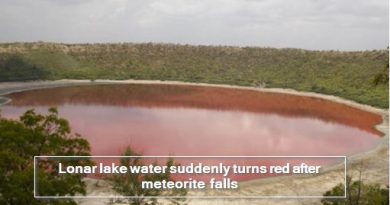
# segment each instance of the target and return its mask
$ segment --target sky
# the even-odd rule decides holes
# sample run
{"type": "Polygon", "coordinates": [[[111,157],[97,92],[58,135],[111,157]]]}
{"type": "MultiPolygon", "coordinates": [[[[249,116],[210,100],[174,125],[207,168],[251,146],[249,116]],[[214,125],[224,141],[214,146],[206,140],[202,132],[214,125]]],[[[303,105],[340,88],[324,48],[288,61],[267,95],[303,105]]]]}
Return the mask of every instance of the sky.
{"type": "Polygon", "coordinates": [[[0,42],[20,42],[41,41],[71,43],[141,42],[171,43],[201,45],[217,45],[250,46],[288,48],[299,48],[315,50],[360,50],[385,49],[389,44],[389,0],[384,0],[0,0],[0,42]]]}

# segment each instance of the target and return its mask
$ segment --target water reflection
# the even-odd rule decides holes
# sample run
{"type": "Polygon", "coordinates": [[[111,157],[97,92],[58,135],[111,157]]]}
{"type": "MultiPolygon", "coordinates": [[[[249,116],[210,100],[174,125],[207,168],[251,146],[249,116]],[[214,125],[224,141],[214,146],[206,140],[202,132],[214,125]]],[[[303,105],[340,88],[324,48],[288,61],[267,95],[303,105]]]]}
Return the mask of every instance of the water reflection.
{"type": "MultiPolygon", "coordinates": [[[[92,153],[96,155],[117,155],[129,144],[145,155],[272,155],[343,155],[347,153],[354,153],[372,146],[378,138],[372,134],[350,127],[341,124],[325,122],[317,119],[307,118],[293,118],[285,117],[274,114],[261,114],[232,111],[222,111],[187,108],[158,108],[98,106],[71,105],[67,104],[60,107],[60,114],[70,120],[73,130],[81,134],[88,139],[92,146],[92,153]]],[[[5,116],[16,117],[28,107],[7,107],[3,108],[5,116]]],[[[39,107],[38,111],[44,112],[47,107],[39,107]]]]}

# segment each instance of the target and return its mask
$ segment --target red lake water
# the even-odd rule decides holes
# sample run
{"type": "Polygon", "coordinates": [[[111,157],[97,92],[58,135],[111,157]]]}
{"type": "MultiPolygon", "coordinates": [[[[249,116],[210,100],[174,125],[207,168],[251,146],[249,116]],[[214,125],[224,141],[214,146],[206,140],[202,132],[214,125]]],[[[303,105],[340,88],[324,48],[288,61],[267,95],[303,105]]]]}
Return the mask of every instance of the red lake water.
{"type": "MultiPolygon", "coordinates": [[[[80,134],[90,142],[92,155],[121,155],[125,148],[129,145],[138,152],[144,155],[238,155],[242,156],[255,155],[349,155],[373,148],[379,141],[381,134],[373,127],[381,122],[381,117],[377,115],[344,105],[317,98],[246,90],[211,87],[171,85],[102,85],[67,87],[36,90],[10,94],[11,103],[1,107],[2,116],[16,119],[27,109],[34,108],[40,112],[46,112],[48,107],[57,106],[61,116],[69,120],[73,131],[80,134]]],[[[236,163],[245,164],[257,164],[253,159],[241,159],[236,163]]],[[[317,161],[315,163],[333,163],[329,160],[317,161]]],[[[179,159],[179,163],[186,164],[191,161],[179,159]]],[[[236,177],[241,180],[254,178],[254,177],[236,177]]],[[[198,162],[208,162],[199,158],[198,162]]]]}

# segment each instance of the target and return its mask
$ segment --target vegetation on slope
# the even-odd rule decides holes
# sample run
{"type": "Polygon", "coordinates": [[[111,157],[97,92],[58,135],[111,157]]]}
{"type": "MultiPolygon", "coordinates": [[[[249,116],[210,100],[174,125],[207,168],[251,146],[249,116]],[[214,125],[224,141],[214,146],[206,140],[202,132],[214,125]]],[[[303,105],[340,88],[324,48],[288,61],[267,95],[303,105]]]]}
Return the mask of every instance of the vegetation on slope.
{"type": "Polygon", "coordinates": [[[10,55],[6,54],[8,55],[0,55],[0,81],[14,81],[35,80],[44,79],[47,77],[47,73],[43,68],[30,63],[25,61],[24,59],[19,56],[15,55],[10,55]]]}
{"type": "MultiPolygon", "coordinates": [[[[16,43],[12,44],[0,44],[0,59],[7,59],[13,56],[17,56],[27,63],[43,70],[45,74],[38,78],[51,79],[73,78],[80,79],[139,79],[162,80],[174,80],[194,82],[217,83],[251,86],[263,86],[270,87],[291,88],[303,91],[310,91],[339,96],[362,103],[380,107],[388,107],[388,81],[381,79],[381,83],[374,83],[377,76],[384,72],[388,73],[388,50],[353,52],[325,51],[312,51],[297,49],[285,49],[242,47],[210,46],[198,46],[163,44],[71,44],[29,43],[16,43]]],[[[13,76],[18,66],[10,66],[14,69],[4,69],[4,64],[0,63],[0,72],[7,72],[6,76],[13,76]]],[[[22,78],[5,77],[0,74],[0,81],[13,80],[22,78]]],[[[30,79],[27,71],[24,79],[30,79]]]]}

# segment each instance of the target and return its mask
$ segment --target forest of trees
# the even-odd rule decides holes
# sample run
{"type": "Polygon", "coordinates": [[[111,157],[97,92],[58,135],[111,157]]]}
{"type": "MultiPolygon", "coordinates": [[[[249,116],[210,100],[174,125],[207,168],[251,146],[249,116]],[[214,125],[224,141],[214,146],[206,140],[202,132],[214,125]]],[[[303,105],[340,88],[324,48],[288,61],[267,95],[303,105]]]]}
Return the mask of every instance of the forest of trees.
{"type": "Polygon", "coordinates": [[[0,44],[0,81],[20,80],[53,79],[133,79],[170,80],[251,86],[290,88],[303,91],[309,91],[339,96],[362,103],[384,108],[388,107],[388,81],[382,77],[381,73],[388,73],[388,50],[361,51],[357,52],[325,51],[313,51],[298,49],[284,49],[249,47],[208,46],[198,46],[167,44],[154,44],[150,43],[140,44],[123,43],[115,44],[65,44],[43,43],[11,43],[7,44],[0,44]]]}

